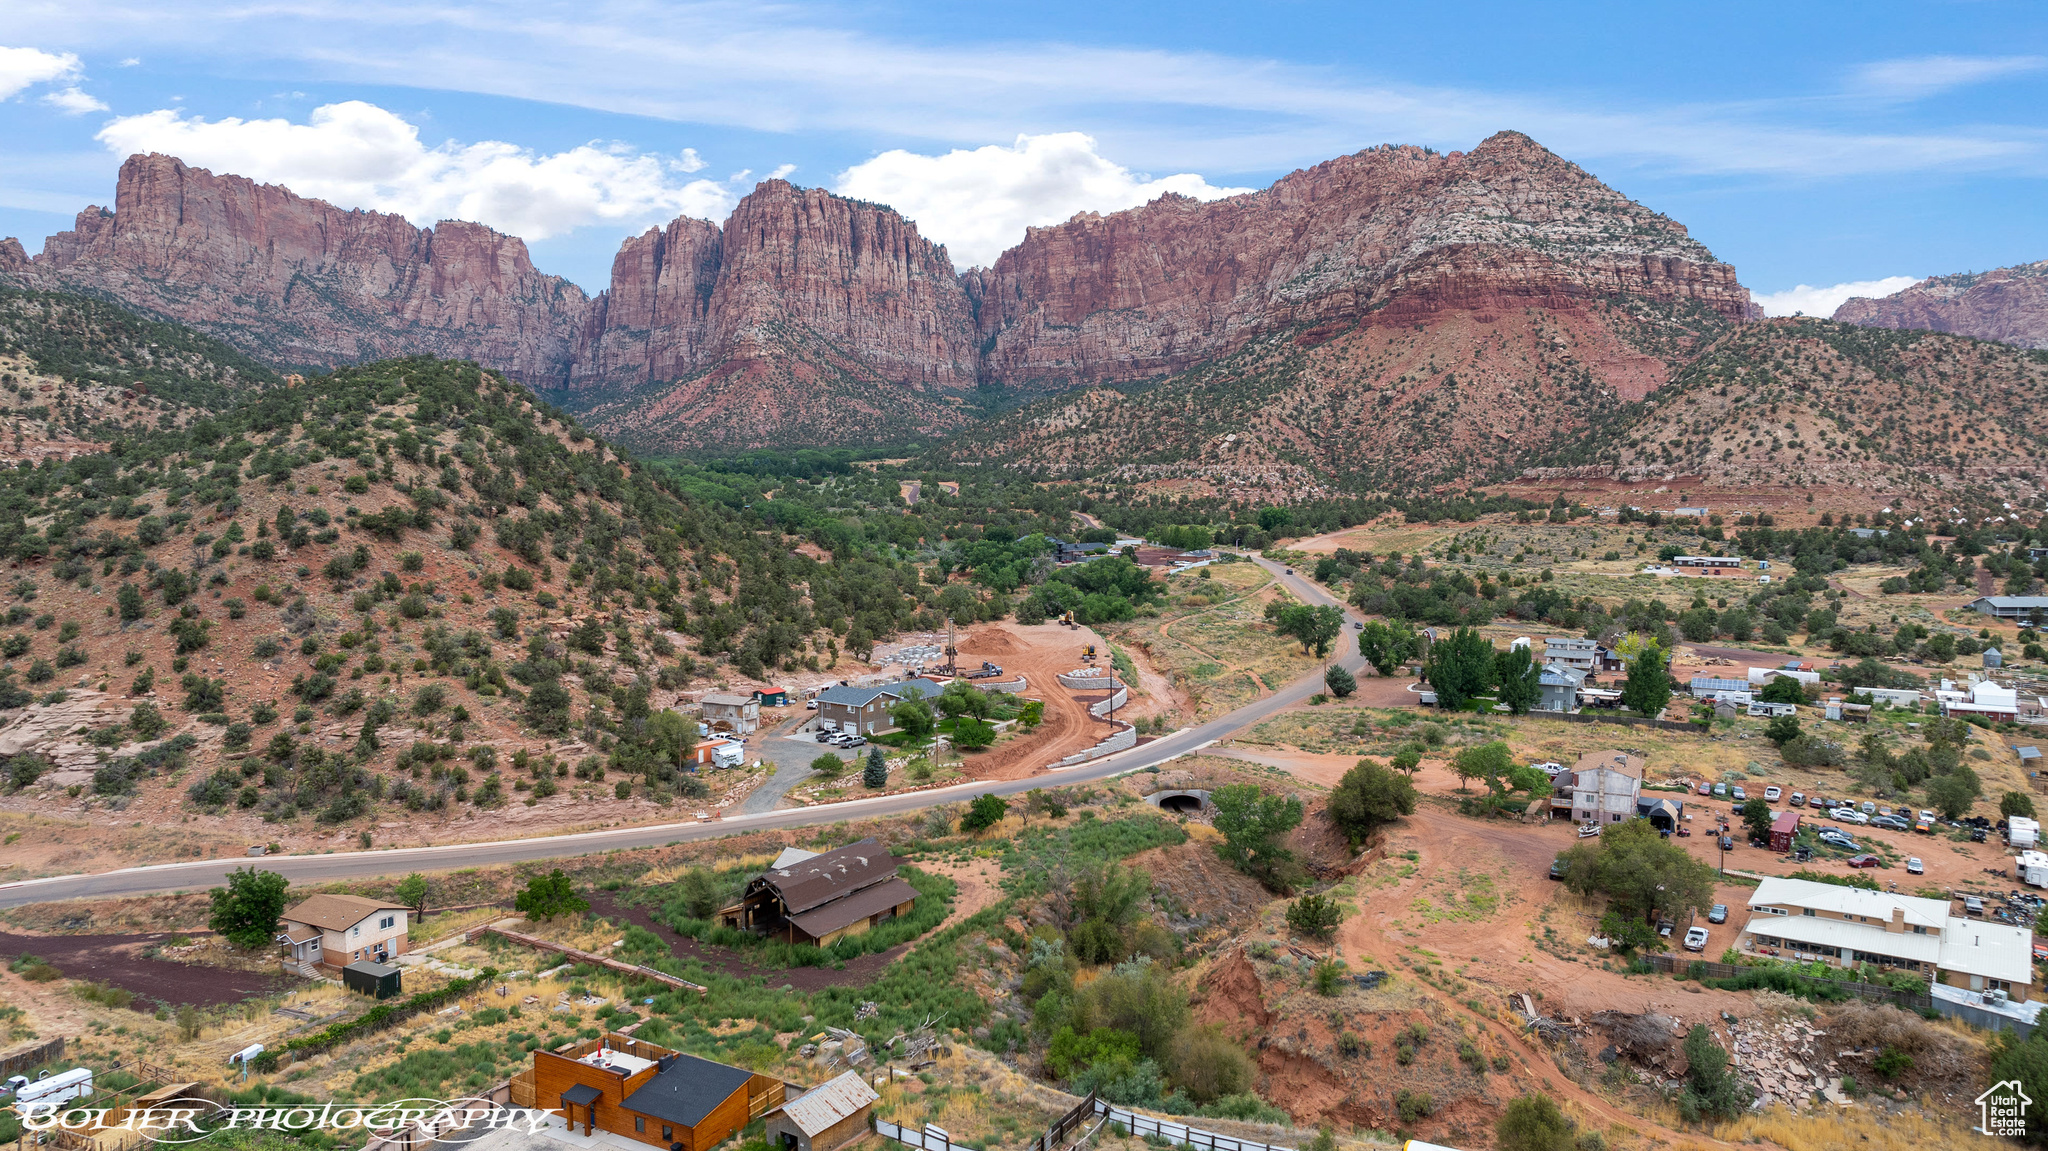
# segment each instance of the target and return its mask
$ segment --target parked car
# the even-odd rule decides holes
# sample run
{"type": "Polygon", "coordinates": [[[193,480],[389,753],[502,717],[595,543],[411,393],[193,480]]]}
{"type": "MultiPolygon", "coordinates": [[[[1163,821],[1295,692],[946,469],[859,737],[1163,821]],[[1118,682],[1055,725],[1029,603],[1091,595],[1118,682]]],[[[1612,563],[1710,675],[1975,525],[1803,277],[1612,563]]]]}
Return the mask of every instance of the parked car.
{"type": "Polygon", "coordinates": [[[1704,796],[1711,795],[1713,790],[1712,784],[1708,782],[1703,782],[1698,785],[1697,794],[1704,796]]]}
{"type": "Polygon", "coordinates": [[[1906,820],[1894,815],[1880,815],[1869,820],[1871,827],[1897,831],[1909,831],[1911,826],[1906,820]]]}
{"type": "Polygon", "coordinates": [[[827,743],[832,741],[838,733],[830,729],[820,728],[815,734],[815,741],[821,743],[827,743]]]}
{"type": "Polygon", "coordinates": [[[1723,835],[1719,837],[1719,846],[1722,851],[1729,851],[1734,850],[1735,846],[1733,839],[1727,835],[1723,835]]]}
{"type": "Polygon", "coordinates": [[[1683,940],[1683,945],[1686,950],[1697,952],[1703,952],[1708,942],[1709,934],[1706,928],[1695,926],[1688,929],[1683,940]]]}
{"type": "Polygon", "coordinates": [[[1915,824],[1913,831],[1918,834],[1923,834],[1930,835],[1934,834],[1934,825],[1932,821],[1926,820],[1921,820],[1915,824]]]}
{"type": "Polygon", "coordinates": [[[1672,934],[1675,928],[1675,924],[1673,920],[1666,918],[1658,920],[1657,927],[1657,933],[1660,937],[1669,938],[1672,934]]]}
{"type": "Polygon", "coordinates": [[[1780,799],[1783,793],[1781,788],[1775,785],[1766,787],[1764,797],[1767,802],[1775,803],[1780,799]]]}
{"type": "Polygon", "coordinates": [[[1966,896],[1964,902],[1965,915],[1976,916],[1983,916],[1985,912],[1984,904],[1981,898],[1974,896],[1966,896]]]}
{"type": "Polygon", "coordinates": [[[1937,821],[1937,816],[1935,812],[1931,810],[1923,810],[1918,813],[1918,817],[1921,822],[1932,824],[1937,821]]]}
{"type": "Polygon", "coordinates": [[[1551,864],[1549,870],[1549,879],[1556,881],[1560,881],[1565,877],[1567,870],[1566,860],[1558,859],[1551,864]]]}
{"type": "Polygon", "coordinates": [[[1717,781],[1713,786],[1712,794],[1717,797],[1724,797],[1728,795],[1728,784],[1717,781]]]}
{"type": "Polygon", "coordinates": [[[1858,805],[1858,810],[1866,815],[1871,815],[1877,813],[1877,805],[1871,801],[1865,801],[1858,805]]]}
{"type": "Polygon", "coordinates": [[[1873,868],[1881,866],[1881,860],[1874,854],[1865,853],[1857,855],[1846,861],[1848,866],[1852,868],[1873,868]]]}
{"type": "Polygon", "coordinates": [[[841,732],[828,742],[843,748],[858,748],[866,745],[868,741],[861,734],[850,732],[841,732]]]}
{"type": "Polygon", "coordinates": [[[805,706],[806,710],[817,710],[819,706],[817,700],[811,700],[806,702],[805,706]]]}
{"type": "Polygon", "coordinates": [[[1708,922],[1715,924],[1725,923],[1728,917],[1728,908],[1726,904],[1713,904],[1708,916],[1708,922]]]}
{"type": "Polygon", "coordinates": [[[1835,829],[1825,829],[1817,837],[1820,842],[1842,849],[1853,851],[1860,850],[1860,845],[1851,837],[1835,829]]]}
{"type": "Polygon", "coordinates": [[[1909,857],[1906,863],[1906,870],[1908,874],[1915,875],[1924,875],[1924,865],[1922,860],[1918,857],[1909,857]]]}
{"type": "Polygon", "coordinates": [[[1971,829],[1970,837],[1971,841],[1980,843],[1988,841],[1988,833],[1986,829],[1980,827],[1971,829]]]}
{"type": "Polygon", "coordinates": [[[1800,792],[1793,792],[1789,799],[1790,805],[1794,807],[1804,807],[1807,802],[1806,796],[1800,792]]]}
{"type": "Polygon", "coordinates": [[[1845,807],[1830,812],[1829,817],[1847,823],[1866,825],[1870,823],[1870,817],[1853,808],[1845,807]]]}
{"type": "Polygon", "coordinates": [[[1733,800],[1741,801],[1745,801],[1747,797],[1745,790],[1741,785],[1736,785],[1731,790],[1730,795],[1733,800]]]}

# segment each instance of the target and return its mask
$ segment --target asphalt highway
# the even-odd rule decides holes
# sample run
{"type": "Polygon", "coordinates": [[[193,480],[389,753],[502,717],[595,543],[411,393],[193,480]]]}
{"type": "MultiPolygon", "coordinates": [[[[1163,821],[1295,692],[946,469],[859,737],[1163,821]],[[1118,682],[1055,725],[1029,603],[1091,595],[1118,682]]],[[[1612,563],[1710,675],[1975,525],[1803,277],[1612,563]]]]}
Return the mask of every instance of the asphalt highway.
{"type": "MultiPolygon", "coordinates": [[[[1270,696],[1195,727],[1185,728],[1122,753],[1019,780],[964,784],[941,789],[754,814],[735,815],[716,821],[667,824],[493,842],[467,842],[428,847],[263,857],[260,866],[301,885],[513,863],[719,838],[751,831],[806,826],[905,813],[988,794],[1008,796],[1034,789],[1100,780],[1158,765],[1208,746],[1324,690],[1320,672],[1292,682],[1270,696]]],[[[229,871],[252,864],[250,858],[239,857],[128,868],[96,874],[49,877],[0,886],[0,907],[90,897],[124,897],[201,890],[224,884],[229,871]]],[[[1261,557],[1251,557],[1304,603],[1345,606],[1324,589],[1261,557]]],[[[1355,674],[1368,674],[1356,652],[1354,624],[1363,620],[1346,606],[1346,627],[1338,642],[1339,662],[1355,674]]]]}

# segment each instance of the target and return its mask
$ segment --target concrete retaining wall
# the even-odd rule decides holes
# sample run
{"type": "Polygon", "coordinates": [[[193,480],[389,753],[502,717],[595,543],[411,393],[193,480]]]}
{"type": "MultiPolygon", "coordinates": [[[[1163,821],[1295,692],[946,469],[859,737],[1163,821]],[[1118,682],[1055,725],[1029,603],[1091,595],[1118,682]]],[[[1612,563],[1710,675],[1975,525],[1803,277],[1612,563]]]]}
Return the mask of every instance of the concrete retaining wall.
{"type": "Polygon", "coordinates": [[[1048,766],[1055,768],[1070,766],[1134,747],[1138,736],[1135,727],[1127,724],[1119,724],[1120,730],[1086,751],[1074,754],[1048,766]]]}
{"type": "Polygon", "coordinates": [[[1016,679],[1011,681],[981,681],[977,686],[986,691],[1008,693],[1021,693],[1028,689],[1028,677],[1020,676],[1016,679]]]}
{"type": "Polygon", "coordinates": [[[1092,668],[1082,668],[1070,672],[1056,673],[1056,678],[1063,687],[1079,690],[1099,690],[1111,688],[1116,683],[1108,669],[1092,668]]]}
{"type": "Polygon", "coordinates": [[[1124,706],[1128,701],[1128,688],[1120,685],[1115,693],[1108,698],[1089,705],[1088,709],[1090,714],[1100,718],[1108,714],[1115,709],[1124,706]]]}

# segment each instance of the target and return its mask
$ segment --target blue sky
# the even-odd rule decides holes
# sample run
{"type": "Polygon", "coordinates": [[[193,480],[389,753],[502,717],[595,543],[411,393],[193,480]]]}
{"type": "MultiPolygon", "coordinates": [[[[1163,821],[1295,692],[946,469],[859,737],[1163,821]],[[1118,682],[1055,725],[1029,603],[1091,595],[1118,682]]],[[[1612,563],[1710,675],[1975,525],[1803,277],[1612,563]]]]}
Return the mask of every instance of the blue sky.
{"type": "MultiPolygon", "coordinates": [[[[35,249],[87,202],[107,203],[122,154],[152,148],[354,206],[403,212],[420,223],[461,215],[528,237],[539,265],[599,290],[620,238],[682,213],[719,218],[756,180],[773,174],[895,204],[951,248],[959,265],[986,261],[1034,224],[1141,202],[1168,188],[1206,197],[1264,185],[1294,168],[1385,141],[1464,149],[1503,127],[1520,130],[1689,227],[1757,293],[1989,268],[2048,256],[2048,11],[2031,0],[1856,4],[1332,3],[939,5],[915,3],[467,3],[462,0],[227,0],[0,0],[0,229],[35,249]]],[[[1777,298],[1824,312],[1840,291],[1777,298]]]]}

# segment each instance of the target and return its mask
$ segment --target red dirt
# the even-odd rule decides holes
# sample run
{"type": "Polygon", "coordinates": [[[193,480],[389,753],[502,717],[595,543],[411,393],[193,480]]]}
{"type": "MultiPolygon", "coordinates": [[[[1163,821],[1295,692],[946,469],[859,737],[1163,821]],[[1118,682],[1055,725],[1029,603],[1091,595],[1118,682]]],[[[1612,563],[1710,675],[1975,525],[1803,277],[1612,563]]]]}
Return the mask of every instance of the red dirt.
{"type": "Polygon", "coordinates": [[[983,655],[1004,655],[1016,653],[1025,649],[1017,641],[1016,637],[1000,626],[993,626],[972,634],[957,646],[962,654],[983,655]]]}
{"type": "Polygon", "coordinates": [[[251,998],[278,993],[298,982],[282,973],[246,972],[145,957],[139,954],[142,947],[172,938],[171,934],[32,936],[0,933],[0,955],[33,954],[48,961],[67,977],[107,984],[163,1006],[210,1006],[238,1003],[251,998]]]}
{"type": "Polygon", "coordinates": [[[963,651],[980,652],[972,646],[984,640],[1014,644],[1002,662],[1008,674],[1022,673],[1030,680],[1027,697],[1045,701],[1044,719],[1035,731],[984,752],[968,754],[964,763],[967,776],[981,780],[1005,780],[1031,777],[1066,756],[1090,748],[1117,730],[1114,726],[1088,714],[1084,697],[1059,685],[1055,674],[1084,666],[1082,648],[1093,642],[1099,652],[1107,651],[1104,639],[1088,628],[1068,629],[1058,623],[978,630],[961,646],[963,651]]]}

